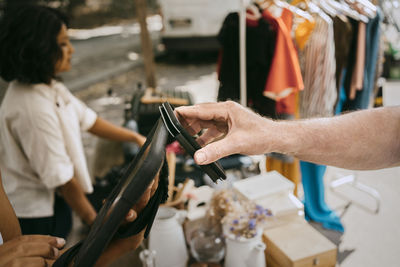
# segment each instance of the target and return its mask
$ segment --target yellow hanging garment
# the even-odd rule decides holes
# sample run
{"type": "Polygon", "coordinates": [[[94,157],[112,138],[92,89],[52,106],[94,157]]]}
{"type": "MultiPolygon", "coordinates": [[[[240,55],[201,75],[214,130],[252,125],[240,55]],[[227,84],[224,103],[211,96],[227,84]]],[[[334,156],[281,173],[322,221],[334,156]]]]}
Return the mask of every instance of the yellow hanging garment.
{"type": "MultiPolygon", "coordinates": [[[[296,43],[300,50],[303,50],[308,40],[312,33],[315,26],[315,20],[313,19],[305,19],[301,17],[298,17],[294,19],[295,28],[295,32],[294,36],[296,43]]],[[[308,9],[309,1],[305,0],[293,0],[290,4],[294,6],[301,4],[302,4],[304,9],[308,9]]]]}
{"type": "Polygon", "coordinates": [[[315,26],[315,19],[314,21],[304,20],[304,21],[298,24],[295,30],[295,40],[300,50],[303,50],[306,44],[306,43],[311,35],[315,26]]]}

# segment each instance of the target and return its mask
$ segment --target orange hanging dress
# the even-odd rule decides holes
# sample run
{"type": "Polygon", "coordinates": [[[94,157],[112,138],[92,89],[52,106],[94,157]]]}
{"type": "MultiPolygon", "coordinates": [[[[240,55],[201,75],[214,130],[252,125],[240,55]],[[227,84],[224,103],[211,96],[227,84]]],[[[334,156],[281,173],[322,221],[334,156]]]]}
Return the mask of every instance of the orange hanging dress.
{"type": "Polygon", "coordinates": [[[295,93],[304,89],[304,87],[297,51],[291,36],[291,32],[293,21],[293,14],[289,9],[283,8],[280,17],[274,17],[266,8],[263,12],[263,17],[273,25],[276,27],[276,41],[275,50],[267,80],[263,93],[264,96],[271,98],[277,101],[276,109],[278,114],[294,114],[295,110],[295,93]]]}

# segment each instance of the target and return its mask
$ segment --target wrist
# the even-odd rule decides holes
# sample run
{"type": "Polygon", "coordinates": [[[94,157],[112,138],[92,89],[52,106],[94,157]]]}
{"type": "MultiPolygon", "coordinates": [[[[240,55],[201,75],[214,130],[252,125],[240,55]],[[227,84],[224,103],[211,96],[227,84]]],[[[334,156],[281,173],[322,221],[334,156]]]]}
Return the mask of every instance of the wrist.
{"type": "Polygon", "coordinates": [[[94,222],[97,215],[95,212],[91,212],[87,214],[83,216],[82,215],[82,219],[85,224],[90,227],[94,222]]]}
{"type": "Polygon", "coordinates": [[[139,145],[139,146],[143,146],[145,142],[146,138],[145,137],[138,133],[133,132],[133,142],[139,145]]]}
{"type": "Polygon", "coordinates": [[[266,131],[267,135],[265,140],[269,140],[267,143],[268,147],[266,152],[276,152],[284,154],[293,155],[295,154],[298,145],[297,143],[298,139],[296,137],[297,126],[294,125],[293,122],[279,121],[275,121],[269,120],[268,130],[266,131]]]}

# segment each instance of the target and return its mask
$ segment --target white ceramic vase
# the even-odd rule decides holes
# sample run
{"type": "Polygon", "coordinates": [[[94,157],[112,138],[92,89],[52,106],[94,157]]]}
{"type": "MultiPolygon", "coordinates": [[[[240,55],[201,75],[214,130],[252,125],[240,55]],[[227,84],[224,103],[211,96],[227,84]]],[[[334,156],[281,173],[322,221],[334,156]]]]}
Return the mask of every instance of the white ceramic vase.
{"type": "Polygon", "coordinates": [[[169,207],[160,207],[157,214],[149,236],[149,249],[156,251],[155,260],[155,267],[187,267],[188,253],[184,235],[182,225],[187,213],[186,211],[182,211],[169,207]]]}
{"type": "Polygon", "coordinates": [[[237,239],[234,237],[228,234],[225,239],[226,245],[225,267],[266,267],[265,256],[264,252],[266,247],[261,238],[261,232],[252,238],[241,238],[237,239]]]}

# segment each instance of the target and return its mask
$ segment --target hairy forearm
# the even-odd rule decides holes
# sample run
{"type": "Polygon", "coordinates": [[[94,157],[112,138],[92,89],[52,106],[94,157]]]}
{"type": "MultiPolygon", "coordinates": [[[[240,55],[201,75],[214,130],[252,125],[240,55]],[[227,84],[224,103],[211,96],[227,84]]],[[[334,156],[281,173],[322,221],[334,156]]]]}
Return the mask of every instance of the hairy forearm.
{"type": "Polygon", "coordinates": [[[123,141],[132,142],[136,143],[140,145],[143,145],[145,138],[141,135],[140,134],[127,129],[123,127],[117,126],[99,117],[98,117],[95,123],[89,131],[90,132],[100,137],[109,139],[117,141],[123,141]]]}
{"type": "MultiPolygon", "coordinates": [[[[300,121],[284,122],[279,122],[275,125],[276,131],[280,135],[272,136],[271,147],[271,151],[275,151],[296,156],[302,160],[328,165],[351,169],[375,169],[396,166],[400,164],[400,107],[394,107],[392,108],[383,108],[360,111],[328,119],[313,119],[300,121]]],[[[271,140],[271,137],[265,137],[271,140]]]]}
{"type": "Polygon", "coordinates": [[[79,184],[76,178],[72,178],[69,182],[59,187],[59,190],[67,204],[71,207],[86,224],[91,225],[95,219],[97,214],[93,207],[87,199],[85,194],[79,184]]]}

